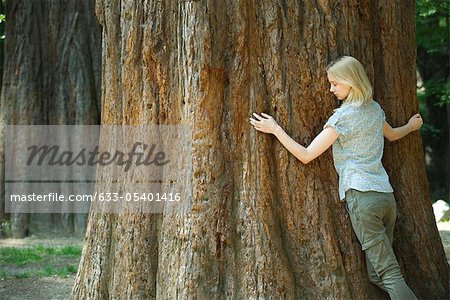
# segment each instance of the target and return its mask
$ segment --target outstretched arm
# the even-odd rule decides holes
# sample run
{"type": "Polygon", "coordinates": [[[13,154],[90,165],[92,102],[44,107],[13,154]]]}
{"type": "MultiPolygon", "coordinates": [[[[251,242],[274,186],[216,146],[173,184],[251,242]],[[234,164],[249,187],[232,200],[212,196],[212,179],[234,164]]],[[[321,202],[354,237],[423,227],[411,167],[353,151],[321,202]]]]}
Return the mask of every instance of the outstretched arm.
{"type": "Polygon", "coordinates": [[[253,115],[256,119],[250,118],[250,122],[256,130],[266,133],[274,134],[287,150],[290,152],[303,163],[306,164],[315,159],[330,147],[339,136],[332,127],[327,127],[315,138],[307,148],[299,144],[290,137],[276,122],[271,116],[263,113],[260,116],[254,112],[253,115]]]}
{"type": "Polygon", "coordinates": [[[394,141],[402,138],[408,134],[416,130],[420,129],[423,123],[423,121],[419,113],[411,117],[407,124],[404,125],[399,127],[393,128],[385,121],[383,129],[384,136],[390,141],[394,141]]]}

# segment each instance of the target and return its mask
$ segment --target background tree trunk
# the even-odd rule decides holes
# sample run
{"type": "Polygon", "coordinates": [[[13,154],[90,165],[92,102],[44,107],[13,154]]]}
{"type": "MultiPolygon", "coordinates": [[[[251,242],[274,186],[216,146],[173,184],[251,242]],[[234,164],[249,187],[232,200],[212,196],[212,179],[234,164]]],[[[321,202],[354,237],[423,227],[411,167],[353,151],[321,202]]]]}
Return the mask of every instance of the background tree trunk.
{"type": "Polygon", "coordinates": [[[442,66],[439,62],[450,61],[449,53],[428,53],[426,49],[418,47],[418,54],[420,57],[418,67],[424,83],[424,88],[430,90],[426,98],[427,111],[428,115],[426,121],[434,130],[427,131],[423,138],[427,145],[426,150],[429,160],[427,171],[430,184],[430,190],[434,201],[441,199],[450,199],[449,183],[450,181],[450,160],[449,149],[450,139],[448,112],[450,108],[450,103],[443,103],[441,88],[445,89],[445,84],[449,82],[449,69],[442,66]]]}
{"type": "MultiPolygon", "coordinates": [[[[1,123],[15,125],[50,125],[99,124],[100,116],[101,35],[101,29],[96,18],[93,0],[77,0],[55,1],[46,0],[30,1],[12,1],[7,1],[7,14],[5,53],[6,60],[1,99],[1,123]]],[[[41,215],[11,214],[11,221],[13,237],[23,237],[27,234],[50,232],[83,234],[87,219],[86,214],[63,214],[41,215]]],[[[2,132],[0,155],[4,159],[4,140],[2,132]]],[[[4,165],[2,160],[2,175],[4,176],[4,165]]],[[[1,182],[3,187],[4,177],[1,182]]]]}
{"type": "Polygon", "coordinates": [[[421,78],[420,96],[421,108],[426,123],[422,131],[422,135],[425,147],[427,172],[429,181],[430,194],[433,202],[439,199],[449,201],[450,197],[449,185],[450,181],[450,155],[449,151],[450,143],[450,97],[449,93],[450,75],[450,61],[449,8],[447,2],[433,1],[417,1],[416,14],[417,60],[417,68],[421,78]]]}
{"type": "MultiPolygon", "coordinates": [[[[5,25],[5,21],[1,21],[3,22],[0,22],[0,66],[0,93],[1,91],[1,86],[3,74],[4,51],[4,45],[5,25]]],[[[0,15],[5,15],[5,3],[2,1],[0,1],[0,15]]]]}
{"type": "MultiPolygon", "coordinates": [[[[103,91],[102,124],[187,124],[193,127],[193,208],[189,214],[91,214],[79,269],[72,294],[74,299],[215,299],[219,298],[242,299],[270,298],[283,299],[371,299],[387,296],[368,282],[361,247],[352,231],[346,210],[338,199],[337,180],[330,151],[306,166],[289,154],[273,136],[258,133],[247,123],[252,112],[266,112],[273,115],[284,129],[302,144],[309,144],[338,105],[329,92],[325,69],[328,62],[339,55],[352,54],[364,63],[374,83],[377,97],[393,126],[403,124],[417,109],[415,90],[414,6],[410,3],[394,1],[348,1],[344,4],[332,1],[152,1],[107,1],[97,0],[97,15],[103,27],[103,91]]],[[[433,216],[428,192],[420,137],[417,132],[386,147],[385,162],[397,197],[399,213],[394,244],[406,279],[417,295],[423,298],[448,298],[448,267],[433,216]]]]}

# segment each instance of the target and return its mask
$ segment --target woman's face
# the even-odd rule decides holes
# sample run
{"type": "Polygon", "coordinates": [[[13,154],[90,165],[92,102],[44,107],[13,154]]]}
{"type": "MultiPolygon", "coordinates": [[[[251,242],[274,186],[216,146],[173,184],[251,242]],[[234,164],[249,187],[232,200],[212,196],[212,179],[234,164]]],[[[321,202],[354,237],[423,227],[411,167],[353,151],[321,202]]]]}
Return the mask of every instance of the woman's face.
{"type": "Polygon", "coordinates": [[[351,86],[341,83],[337,82],[335,78],[332,76],[328,74],[328,80],[330,83],[330,92],[332,92],[339,100],[343,100],[346,99],[351,89],[351,86]]]}

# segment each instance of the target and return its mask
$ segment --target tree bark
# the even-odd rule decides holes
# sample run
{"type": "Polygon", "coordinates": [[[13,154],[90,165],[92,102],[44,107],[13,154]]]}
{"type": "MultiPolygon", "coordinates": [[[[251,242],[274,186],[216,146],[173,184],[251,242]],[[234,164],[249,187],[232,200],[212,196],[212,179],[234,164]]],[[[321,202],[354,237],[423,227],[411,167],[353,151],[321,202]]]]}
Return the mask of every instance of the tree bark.
{"type": "MultiPolygon", "coordinates": [[[[256,133],[247,122],[253,111],[270,113],[294,139],[305,145],[317,135],[337,104],[329,92],[325,69],[328,62],[340,55],[351,54],[364,63],[374,84],[375,94],[393,125],[403,124],[417,109],[415,90],[414,4],[395,1],[249,1],[98,1],[96,5],[97,15],[103,27],[103,93],[102,124],[181,124],[193,126],[193,208],[188,214],[90,214],[81,262],[72,294],[72,299],[271,299],[375,299],[388,296],[369,283],[360,244],[353,233],[345,207],[338,201],[337,178],[329,151],[308,165],[303,165],[287,152],[273,136],[256,133]]],[[[396,192],[399,212],[394,245],[407,282],[420,298],[445,298],[449,296],[448,267],[433,216],[428,192],[420,136],[416,133],[386,147],[385,164],[396,192]]]]}
{"type": "MultiPolygon", "coordinates": [[[[3,74],[4,51],[4,44],[5,26],[5,22],[3,21],[4,22],[0,22],[0,68],[0,95],[2,87],[1,86],[3,74]]],[[[0,15],[5,15],[5,4],[4,2],[0,2],[0,15]]]]}
{"type": "MultiPolygon", "coordinates": [[[[101,33],[101,29],[96,18],[93,0],[72,0],[60,1],[40,0],[38,1],[7,1],[7,15],[5,51],[5,69],[1,99],[1,124],[18,125],[72,125],[79,124],[92,125],[99,124],[100,116],[101,33]]],[[[68,215],[62,216],[11,214],[13,237],[21,237],[35,232],[40,226],[43,232],[62,228],[65,233],[83,233],[87,220],[86,215],[68,215]],[[30,226],[32,220],[37,221],[38,226],[30,226]]],[[[0,157],[4,158],[4,137],[2,131],[0,157]]],[[[4,179],[4,161],[1,165],[2,172],[2,190],[4,179]]]]}

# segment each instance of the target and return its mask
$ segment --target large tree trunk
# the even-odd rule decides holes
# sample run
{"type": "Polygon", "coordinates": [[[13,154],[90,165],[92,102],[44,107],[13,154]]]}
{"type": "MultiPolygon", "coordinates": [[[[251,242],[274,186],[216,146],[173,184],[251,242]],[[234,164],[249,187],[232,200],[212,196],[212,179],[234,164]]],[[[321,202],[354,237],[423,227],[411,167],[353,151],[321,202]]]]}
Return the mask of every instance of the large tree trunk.
{"type": "MultiPolygon", "coordinates": [[[[367,299],[387,296],[368,282],[361,247],[352,231],[348,215],[338,199],[337,182],[330,151],[308,165],[302,165],[271,136],[258,133],[247,123],[252,112],[271,113],[294,139],[307,145],[319,131],[337,104],[329,93],[325,67],[330,60],[342,54],[352,54],[364,62],[375,86],[377,99],[383,106],[391,123],[399,125],[418,109],[415,94],[414,6],[412,2],[401,4],[397,1],[287,1],[141,1],[97,0],[97,15],[103,25],[103,91],[102,124],[188,124],[193,128],[193,207],[189,214],[91,214],[79,269],[72,294],[74,299],[215,299],[219,298],[242,299],[304,299],[367,299]]],[[[399,211],[394,244],[403,271],[410,286],[422,298],[448,298],[448,267],[429,202],[420,137],[416,133],[386,147],[385,162],[395,188],[399,211]]]]}
{"type": "MultiPolygon", "coordinates": [[[[75,0],[59,1],[41,0],[35,1],[21,0],[7,1],[7,15],[5,55],[6,59],[1,100],[1,123],[15,125],[52,125],[99,124],[100,116],[101,35],[101,28],[95,15],[94,4],[92,0],[75,0]]],[[[11,214],[11,221],[13,237],[22,237],[29,233],[40,233],[54,229],[62,229],[63,233],[83,233],[87,222],[86,215],[37,215],[11,214]]],[[[1,141],[0,157],[4,157],[4,138],[2,132],[1,141]]],[[[2,175],[4,177],[4,165],[1,161],[2,175]]]]}

